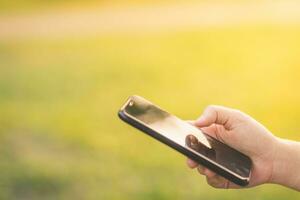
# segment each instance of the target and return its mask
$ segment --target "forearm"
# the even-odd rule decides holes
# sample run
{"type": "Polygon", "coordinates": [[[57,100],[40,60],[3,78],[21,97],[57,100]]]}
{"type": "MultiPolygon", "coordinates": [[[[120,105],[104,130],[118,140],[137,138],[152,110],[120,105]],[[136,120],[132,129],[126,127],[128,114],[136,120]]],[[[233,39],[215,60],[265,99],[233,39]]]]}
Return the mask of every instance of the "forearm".
{"type": "Polygon", "coordinates": [[[271,178],[270,182],[280,184],[297,190],[300,191],[300,142],[291,141],[283,139],[278,139],[278,143],[274,159],[273,168],[272,178],[271,178]]]}

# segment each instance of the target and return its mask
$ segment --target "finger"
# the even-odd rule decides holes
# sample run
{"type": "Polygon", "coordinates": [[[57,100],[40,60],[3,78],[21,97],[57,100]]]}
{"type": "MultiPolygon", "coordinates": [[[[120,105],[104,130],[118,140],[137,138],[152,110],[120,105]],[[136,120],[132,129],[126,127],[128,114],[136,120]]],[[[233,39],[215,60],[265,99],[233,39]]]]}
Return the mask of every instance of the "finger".
{"type": "Polygon", "coordinates": [[[201,175],[205,175],[205,167],[201,166],[203,165],[198,165],[197,170],[201,175]]]}
{"type": "Polygon", "coordinates": [[[231,182],[225,178],[216,174],[215,176],[207,177],[206,175],[206,177],[208,184],[216,188],[231,189],[238,189],[242,188],[242,187],[231,182]]]}
{"type": "Polygon", "coordinates": [[[198,163],[189,158],[188,157],[187,162],[188,167],[190,167],[192,169],[196,168],[198,165],[198,163]]]}
{"type": "Polygon", "coordinates": [[[224,178],[217,175],[213,177],[210,177],[212,178],[206,177],[206,179],[208,184],[215,188],[220,188],[227,189],[229,185],[229,181],[225,179],[224,178]]]}
{"type": "Polygon", "coordinates": [[[198,172],[203,175],[204,175],[209,178],[211,178],[217,175],[216,174],[216,173],[201,165],[198,165],[197,168],[198,172]]]}
{"type": "MultiPolygon", "coordinates": [[[[242,188],[242,187],[233,183],[229,181],[228,182],[228,188],[231,189],[238,189],[242,188]]],[[[246,188],[245,186],[244,188],[246,188]]]]}
{"type": "Polygon", "coordinates": [[[216,126],[218,125],[214,124],[208,127],[205,127],[201,128],[201,131],[208,135],[212,136],[212,137],[216,138],[217,127],[216,126]]]}
{"type": "Polygon", "coordinates": [[[207,178],[212,178],[218,175],[216,173],[212,171],[207,168],[204,169],[204,174],[205,174],[207,178]]]}
{"type": "Polygon", "coordinates": [[[223,125],[226,129],[230,129],[230,119],[232,118],[232,114],[233,110],[231,109],[220,106],[208,106],[205,110],[200,118],[195,121],[195,125],[202,127],[206,127],[212,125],[212,124],[216,124],[223,125]]]}
{"type": "MultiPolygon", "coordinates": [[[[216,135],[217,127],[216,129],[216,124],[214,124],[208,127],[204,127],[202,128],[198,127],[200,130],[209,135],[213,137],[217,136],[216,135]]],[[[196,122],[195,120],[186,120],[186,122],[192,125],[197,127],[196,122]]]]}

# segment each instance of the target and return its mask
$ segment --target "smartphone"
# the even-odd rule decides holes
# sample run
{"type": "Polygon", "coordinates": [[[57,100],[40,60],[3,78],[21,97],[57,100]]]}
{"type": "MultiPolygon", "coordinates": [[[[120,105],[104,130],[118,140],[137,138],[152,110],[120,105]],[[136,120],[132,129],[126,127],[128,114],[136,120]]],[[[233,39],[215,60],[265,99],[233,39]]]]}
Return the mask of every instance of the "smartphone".
{"type": "Polygon", "coordinates": [[[135,95],[128,98],[126,102],[121,108],[118,114],[121,119],[132,126],[151,136],[157,140],[165,144],[202,165],[218,174],[219,175],[240,186],[246,186],[249,182],[252,164],[251,159],[247,156],[212,137],[206,134],[198,128],[185,121],[182,120],[160,108],[144,98],[135,95]]]}

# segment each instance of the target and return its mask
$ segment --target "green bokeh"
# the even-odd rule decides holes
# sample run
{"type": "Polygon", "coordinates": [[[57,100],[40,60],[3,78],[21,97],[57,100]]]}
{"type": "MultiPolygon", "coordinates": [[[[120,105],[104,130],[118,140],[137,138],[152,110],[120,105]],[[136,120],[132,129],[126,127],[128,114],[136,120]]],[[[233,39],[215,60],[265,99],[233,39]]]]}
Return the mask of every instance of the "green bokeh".
{"type": "Polygon", "coordinates": [[[300,95],[298,91],[300,82],[300,59],[299,55],[300,37],[300,28],[293,26],[253,26],[197,29],[173,32],[122,34],[115,34],[86,37],[54,39],[9,40],[0,42],[0,170],[0,199],[205,199],[289,199],[296,198],[298,193],[283,187],[272,185],[261,186],[253,189],[237,190],[216,190],[207,185],[205,179],[185,166],[185,158],[174,151],[121,122],[117,117],[117,111],[129,95],[138,94],[151,100],[167,110],[185,119],[196,119],[208,104],[218,104],[240,109],[248,113],[264,124],[277,136],[299,140],[299,134],[300,95]]]}

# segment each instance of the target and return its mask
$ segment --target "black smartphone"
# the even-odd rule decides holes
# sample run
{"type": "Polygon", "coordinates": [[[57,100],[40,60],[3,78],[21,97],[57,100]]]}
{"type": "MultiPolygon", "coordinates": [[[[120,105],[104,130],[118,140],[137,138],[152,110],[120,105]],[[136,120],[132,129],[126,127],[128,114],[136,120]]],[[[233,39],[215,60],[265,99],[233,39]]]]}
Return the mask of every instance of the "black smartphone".
{"type": "Polygon", "coordinates": [[[204,166],[234,183],[241,186],[246,186],[249,182],[252,163],[250,158],[243,154],[212,137],[204,133],[198,128],[172,115],[145,99],[139,96],[131,96],[121,108],[118,114],[121,119],[129,124],[167,145],[204,166]]]}

